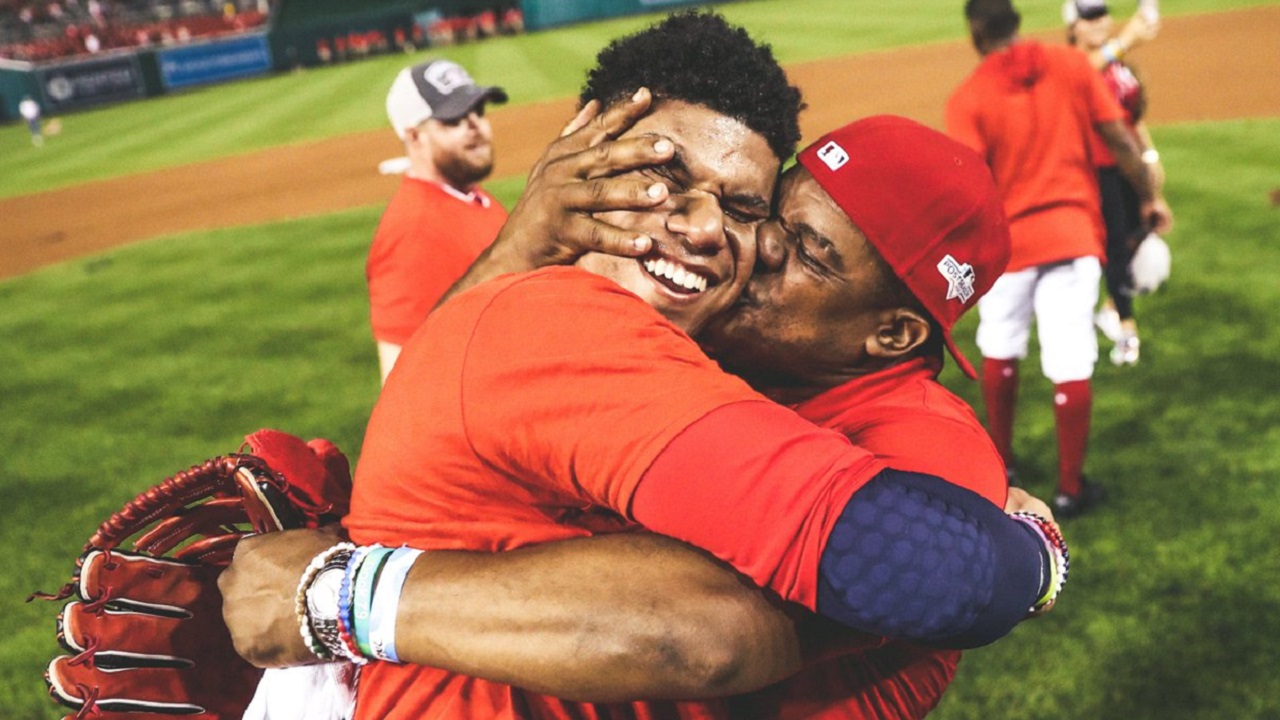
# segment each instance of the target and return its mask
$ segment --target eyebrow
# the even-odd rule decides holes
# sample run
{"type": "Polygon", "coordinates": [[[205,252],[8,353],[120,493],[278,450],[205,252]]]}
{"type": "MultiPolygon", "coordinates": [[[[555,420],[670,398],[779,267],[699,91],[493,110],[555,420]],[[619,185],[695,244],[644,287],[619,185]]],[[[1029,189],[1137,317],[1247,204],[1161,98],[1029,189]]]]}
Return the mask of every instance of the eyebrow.
{"type": "MultiPolygon", "coordinates": [[[[748,193],[740,193],[736,194],[726,194],[721,197],[722,205],[726,203],[731,204],[736,207],[753,210],[767,217],[771,212],[772,208],[770,202],[762,196],[748,193]]],[[[674,175],[678,175],[683,180],[688,180],[693,174],[684,158],[682,145],[676,144],[671,160],[664,164],[674,175]]]]}

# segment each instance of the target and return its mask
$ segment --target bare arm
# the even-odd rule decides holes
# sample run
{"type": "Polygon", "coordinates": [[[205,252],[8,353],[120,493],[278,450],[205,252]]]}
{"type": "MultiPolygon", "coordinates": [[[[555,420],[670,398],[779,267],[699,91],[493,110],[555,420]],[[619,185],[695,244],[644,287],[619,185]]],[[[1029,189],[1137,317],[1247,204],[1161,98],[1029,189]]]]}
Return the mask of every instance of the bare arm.
{"type": "Polygon", "coordinates": [[[649,135],[616,140],[648,111],[652,97],[645,88],[629,101],[620,103],[602,112],[597,102],[589,103],[564,129],[560,138],[552,142],[531,171],[526,188],[494,243],[482,254],[463,277],[441,298],[440,305],[459,292],[502,274],[525,271],[556,264],[570,264],[586,252],[597,251],[632,257],[648,252],[652,241],[595,219],[592,213],[623,209],[645,210],[666,201],[667,190],[665,185],[614,176],[635,168],[663,163],[671,159],[674,146],[664,138],[649,135]]]}
{"type": "Polygon", "coordinates": [[[1100,71],[1110,63],[1122,57],[1129,52],[1154,39],[1158,35],[1160,24],[1158,19],[1153,19],[1140,11],[1134,14],[1117,35],[1102,46],[1087,53],[1091,64],[1100,71]]]}
{"type": "MultiPolygon", "coordinates": [[[[649,698],[697,698],[735,694],[763,687],[800,669],[800,648],[792,618],[741,576],[699,551],[671,539],[642,533],[630,533],[546,544],[499,554],[441,551],[421,554],[407,578],[397,617],[397,650],[402,660],[515,685],[569,699],[604,702],[649,698]]],[[[301,641],[293,609],[297,580],[310,559],[339,540],[335,530],[282,532],[248,539],[238,547],[234,563],[218,582],[224,595],[224,616],[240,654],[259,666],[282,666],[316,661],[301,641]]]]}

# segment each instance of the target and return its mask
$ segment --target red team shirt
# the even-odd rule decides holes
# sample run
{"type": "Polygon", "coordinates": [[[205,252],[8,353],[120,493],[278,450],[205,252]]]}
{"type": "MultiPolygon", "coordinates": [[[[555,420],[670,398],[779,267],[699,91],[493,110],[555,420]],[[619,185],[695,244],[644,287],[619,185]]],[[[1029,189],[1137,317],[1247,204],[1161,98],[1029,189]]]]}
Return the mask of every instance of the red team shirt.
{"type": "Polygon", "coordinates": [[[1079,257],[1104,257],[1104,236],[1094,160],[1087,141],[1098,123],[1123,119],[1125,114],[1104,82],[1082,51],[1066,46],[1050,46],[1025,40],[988,55],[952,95],[947,104],[946,119],[949,134],[975,149],[987,162],[1004,197],[1012,243],[1008,272],[1079,257]]]}
{"type": "MultiPolygon", "coordinates": [[[[356,542],[492,551],[644,525],[708,549],[787,598],[813,607],[817,564],[826,532],[851,495],[884,466],[837,434],[817,429],[720,371],[688,337],[641,300],[610,281],[572,268],[556,268],[494,280],[456,298],[435,313],[407,347],[372,416],[359,463],[348,528],[356,542]],[[787,467],[786,477],[768,474],[769,467],[787,467]],[[692,483],[689,467],[700,468],[692,483]]],[[[356,718],[725,718],[737,708],[774,708],[766,717],[790,717],[821,704],[837,717],[916,717],[892,714],[894,707],[933,707],[950,678],[958,653],[937,653],[890,642],[862,663],[822,663],[793,680],[749,697],[707,702],[666,702],[595,705],[569,702],[426,667],[373,662],[361,672],[356,718]]],[[[912,364],[837,388],[800,409],[863,440],[881,443],[895,467],[946,474],[1002,505],[1004,473],[998,457],[968,407],[933,382],[934,368],[912,364]],[[939,446],[953,436],[959,449],[946,460],[922,460],[912,465],[897,460],[939,446]],[[902,429],[896,433],[881,428],[880,411],[902,429]],[[844,401],[862,402],[867,413],[837,408],[844,401]]],[[[854,647],[883,645],[871,637],[854,647]]]]}
{"type": "MultiPolygon", "coordinates": [[[[1121,62],[1111,62],[1101,72],[1104,81],[1123,110],[1126,125],[1136,133],[1135,125],[1141,117],[1145,101],[1142,84],[1131,68],[1121,62]]],[[[1097,167],[1115,167],[1116,163],[1108,147],[1099,134],[1095,132],[1091,137],[1091,149],[1097,167]]]]}
{"type": "MultiPolygon", "coordinates": [[[[977,493],[1001,508],[1008,497],[1004,463],[970,406],[936,381],[940,367],[935,360],[918,358],[848,382],[794,407],[807,421],[843,432],[854,444],[874,452],[889,468],[935,475],[977,493]]],[[[887,639],[874,649],[819,663],[788,680],[747,697],[750,717],[792,719],[906,720],[923,717],[936,706],[953,677],[961,651],[932,649],[887,639]]]]}
{"type": "Polygon", "coordinates": [[[375,339],[403,346],[443,295],[493,241],[507,218],[507,213],[494,198],[479,188],[468,194],[439,184],[405,176],[385,211],[375,234],[366,265],[371,307],[371,323],[375,339]]]}

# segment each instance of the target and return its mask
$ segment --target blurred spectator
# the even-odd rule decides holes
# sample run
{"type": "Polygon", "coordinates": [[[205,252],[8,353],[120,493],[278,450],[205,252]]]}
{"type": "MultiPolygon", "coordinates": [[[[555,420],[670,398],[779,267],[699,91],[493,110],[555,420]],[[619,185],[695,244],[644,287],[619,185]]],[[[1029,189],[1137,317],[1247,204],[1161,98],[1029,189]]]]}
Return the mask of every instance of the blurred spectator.
{"type": "Polygon", "coordinates": [[[28,94],[20,101],[18,109],[20,114],[23,118],[27,125],[31,134],[31,141],[34,146],[41,147],[44,141],[41,125],[41,109],[38,103],[28,94]]]}
{"type": "Polygon", "coordinates": [[[140,0],[11,0],[0,3],[0,21],[10,12],[8,23],[0,24],[0,57],[37,62],[122,48],[145,46],[163,41],[172,42],[238,32],[265,24],[268,15],[260,8],[238,11],[236,3],[215,1],[177,5],[140,0]]]}
{"type": "MultiPolygon", "coordinates": [[[[1106,145],[1095,133],[1092,152],[1097,168],[1106,236],[1106,264],[1104,276],[1108,296],[1095,317],[1095,323],[1114,344],[1109,357],[1114,365],[1133,365],[1139,361],[1140,343],[1134,305],[1135,288],[1131,272],[1132,259],[1139,245],[1147,239],[1149,230],[1142,222],[1136,191],[1122,175],[1106,145]]],[[[1155,38],[1158,31],[1158,16],[1139,10],[1118,35],[1114,33],[1114,24],[1107,3],[1101,0],[1067,0],[1063,7],[1063,17],[1068,29],[1068,42],[1088,55],[1124,111],[1126,125],[1133,135],[1151,172],[1155,195],[1162,198],[1164,171],[1143,118],[1146,107],[1145,88],[1133,68],[1122,58],[1136,46],[1155,38]]]]}
{"type": "Polygon", "coordinates": [[[508,34],[519,34],[524,32],[524,23],[522,11],[516,5],[507,9],[502,16],[502,27],[504,32],[508,34]]]}

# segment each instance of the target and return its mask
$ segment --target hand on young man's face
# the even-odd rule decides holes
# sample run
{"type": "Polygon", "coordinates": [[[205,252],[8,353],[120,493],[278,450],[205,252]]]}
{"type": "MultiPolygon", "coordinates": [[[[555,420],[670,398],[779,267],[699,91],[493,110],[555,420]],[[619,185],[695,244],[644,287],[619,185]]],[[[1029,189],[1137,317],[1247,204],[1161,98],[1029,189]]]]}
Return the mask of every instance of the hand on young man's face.
{"type": "Polygon", "coordinates": [[[779,162],[764,138],[738,121],[699,105],[672,100],[662,102],[624,133],[623,137],[662,136],[674,145],[672,160],[664,164],[636,169],[624,174],[665,188],[666,200],[645,211],[626,210],[596,213],[597,220],[652,238],[651,250],[637,259],[597,255],[585,256],[579,265],[612,279],[644,299],[688,333],[694,334],[712,317],[730,305],[748,279],[755,260],[757,227],[766,219],[779,162]]]}
{"type": "Polygon", "coordinates": [[[755,228],[766,216],[779,162],[763,137],[738,122],[700,106],[669,100],[650,111],[650,95],[643,89],[632,99],[600,112],[595,103],[587,106],[535,166],[524,194],[495,244],[523,258],[529,266],[563,263],[590,252],[601,251],[613,257],[586,257],[581,265],[609,277],[646,300],[690,333],[734,299],[754,262],[755,228]]]}

